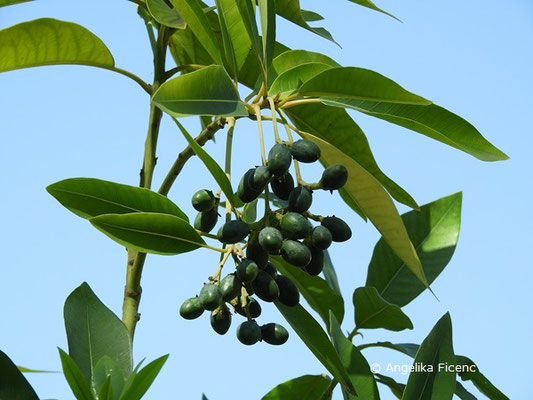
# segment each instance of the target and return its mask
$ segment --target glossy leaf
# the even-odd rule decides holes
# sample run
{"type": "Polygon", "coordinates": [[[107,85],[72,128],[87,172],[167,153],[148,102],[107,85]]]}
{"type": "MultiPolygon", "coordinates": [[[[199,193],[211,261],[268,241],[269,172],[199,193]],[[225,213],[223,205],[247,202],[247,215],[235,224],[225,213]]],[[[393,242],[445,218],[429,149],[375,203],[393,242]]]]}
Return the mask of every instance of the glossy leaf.
{"type": "MultiPolygon", "coordinates": [[[[460,232],[462,193],[459,192],[423,206],[420,211],[412,211],[401,216],[407,231],[420,259],[429,283],[433,282],[448,264],[455,250],[460,232]]],[[[375,247],[368,271],[366,286],[374,286],[384,299],[401,307],[409,303],[425,290],[425,286],[420,283],[417,279],[384,241],[380,239],[375,247]]]]}
{"type": "Polygon", "coordinates": [[[477,400],[477,398],[471,393],[458,381],[456,381],[455,394],[458,397],[462,400],[477,400]]]}
{"type": "Polygon", "coordinates": [[[388,387],[396,398],[401,399],[405,388],[405,384],[398,383],[393,379],[387,376],[385,376],[380,374],[376,374],[375,373],[377,382],[378,382],[388,387]]]}
{"type": "Polygon", "coordinates": [[[240,71],[250,51],[251,42],[247,32],[246,27],[239,11],[239,9],[235,0],[217,0],[218,13],[223,15],[227,25],[227,29],[234,53],[237,71],[240,71]]]}
{"type": "Polygon", "coordinates": [[[148,213],[121,214],[106,214],[92,218],[88,221],[99,230],[118,243],[128,248],[147,253],[166,255],[171,255],[183,253],[195,250],[205,244],[194,228],[187,222],[177,217],[168,214],[148,213]]]}
{"type": "Polygon", "coordinates": [[[270,96],[276,96],[280,99],[284,99],[302,86],[302,84],[325,70],[332,68],[332,66],[322,63],[304,63],[285,71],[279,75],[277,77],[273,82],[269,90],[270,96]]]}
{"type": "MultiPolygon", "coordinates": [[[[248,87],[253,89],[255,86],[258,91],[257,84],[262,77],[262,68],[253,50],[251,50],[246,58],[242,67],[239,72],[239,82],[248,87]]],[[[276,57],[289,49],[282,44],[277,41],[275,47],[274,56],[276,57]]],[[[269,78],[271,75],[269,72],[269,78]]]]}
{"type": "Polygon", "coordinates": [[[193,33],[189,26],[185,29],[181,30],[176,30],[171,36],[169,42],[169,50],[177,65],[185,65],[189,64],[204,65],[209,65],[213,62],[210,56],[193,33]]]}
{"type": "Polygon", "coordinates": [[[422,134],[436,140],[463,151],[483,161],[496,161],[509,159],[507,155],[487,141],[473,125],[457,115],[435,104],[423,106],[406,104],[395,104],[345,99],[326,99],[323,103],[341,107],[348,107],[364,113],[387,121],[422,134]]]}
{"type": "Polygon", "coordinates": [[[321,160],[327,165],[341,162],[348,170],[349,178],[344,188],[351,198],[364,212],[389,244],[402,259],[419,280],[427,286],[427,281],[419,259],[409,238],[405,227],[391,198],[375,178],[359,164],[336,147],[312,135],[302,133],[302,137],[316,143],[321,149],[322,153],[321,160]]]}
{"type": "Polygon", "coordinates": [[[251,45],[251,49],[257,60],[262,70],[264,70],[264,66],[262,56],[261,46],[261,42],[257,26],[255,14],[255,0],[235,0],[236,3],[250,41],[251,45]]]}
{"type": "Polygon", "coordinates": [[[276,0],[276,13],[291,22],[326,39],[336,43],[330,33],[325,29],[321,27],[311,27],[308,23],[309,19],[308,21],[305,17],[303,11],[300,7],[300,0],[276,0]]]}
{"type": "Polygon", "coordinates": [[[292,379],[281,384],[272,389],[271,391],[261,398],[261,400],[284,400],[288,399],[309,400],[320,400],[322,396],[330,384],[331,380],[328,376],[323,374],[324,375],[306,375],[292,379]]]}
{"type": "Polygon", "coordinates": [[[305,344],[315,356],[324,366],[351,394],[355,394],[353,386],[347,373],[329,339],[327,335],[316,320],[300,305],[292,307],[286,306],[278,301],[274,301],[276,306],[293,329],[305,344]]]}
{"type": "Polygon", "coordinates": [[[17,366],[17,368],[20,372],[25,373],[57,373],[57,371],[53,371],[41,370],[32,369],[21,366],[17,366]]]}
{"type": "Polygon", "coordinates": [[[318,276],[312,276],[305,272],[300,268],[295,267],[291,265],[278,256],[274,256],[271,260],[281,273],[291,279],[296,285],[301,294],[306,300],[313,310],[317,312],[329,329],[329,320],[330,322],[329,312],[332,311],[338,321],[342,321],[344,316],[344,302],[342,296],[331,289],[327,282],[318,276]]]}
{"type": "Polygon", "coordinates": [[[251,202],[245,204],[243,209],[242,212],[242,220],[248,224],[250,224],[254,223],[257,219],[257,205],[258,199],[256,199],[251,202]]]}
{"type": "Polygon", "coordinates": [[[206,15],[199,1],[197,0],[170,0],[173,6],[182,17],[205,49],[215,62],[217,64],[222,65],[222,56],[220,52],[220,47],[206,15]]]}
{"type": "Polygon", "coordinates": [[[415,365],[421,365],[427,367],[427,372],[423,371],[412,373],[409,376],[402,398],[406,400],[415,399],[430,398],[436,400],[448,400],[452,398],[455,390],[455,372],[448,372],[444,369],[439,368],[440,365],[451,365],[455,364],[455,356],[453,351],[452,336],[452,327],[450,315],[447,312],[437,323],[422,343],[417,353],[414,361],[415,365]]]}
{"type": "Polygon", "coordinates": [[[376,6],[372,1],[368,0],[348,0],[352,2],[371,9],[380,12],[389,16],[401,22],[398,18],[391,14],[376,6]]]}
{"type": "Polygon", "coordinates": [[[354,67],[339,67],[326,70],[303,84],[299,91],[299,95],[308,96],[318,96],[323,97],[325,101],[329,97],[380,101],[391,103],[413,104],[426,105],[431,104],[431,102],[419,96],[409,92],[390,79],[376,72],[370,70],[354,67]]]}
{"type": "MultiPolygon", "coordinates": [[[[416,201],[403,189],[381,171],[373,155],[367,138],[362,130],[345,110],[320,104],[309,104],[287,109],[287,113],[297,127],[318,137],[338,148],[353,159],[369,172],[384,186],[394,199],[412,208],[418,208],[416,201]]],[[[341,190],[344,199],[350,199],[345,191],[341,190]]],[[[355,204],[349,204],[352,208],[355,204]]]]}
{"type": "Polygon", "coordinates": [[[381,328],[393,331],[400,331],[406,329],[413,329],[413,324],[407,315],[403,313],[400,307],[394,304],[388,302],[382,298],[374,287],[361,287],[354,290],[353,301],[355,312],[355,321],[357,329],[374,329],[381,328]]]}
{"type": "Polygon", "coordinates": [[[82,373],[80,369],[74,360],[66,353],[62,349],[58,349],[59,351],[63,372],[66,379],[76,399],[81,400],[93,400],[94,398],[91,392],[88,382],[82,373]]]}
{"type": "Polygon", "coordinates": [[[352,396],[343,389],[344,398],[348,400],[356,399],[375,400],[379,400],[379,394],[373,374],[367,361],[358,349],[343,334],[339,323],[332,312],[330,312],[330,335],[334,346],[349,376],[358,396],[352,396]]]}
{"type": "Polygon", "coordinates": [[[12,361],[4,352],[0,351],[0,399],[33,400],[39,400],[39,398],[27,380],[12,361]]]}
{"type": "Polygon", "coordinates": [[[175,204],[168,198],[148,189],[91,178],[71,178],[54,183],[45,189],[64,206],[75,214],[83,218],[89,218],[105,214],[121,214],[137,212],[157,212],[176,216],[188,222],[188,216],[175,204]]]}
{"type": "Polygon", "coordinates": [[[139,400],[148,390],[159,373],[168,358],[168,354],[155,360],[148,364],[137,373],[131,375],[130,379],[127,383],[124,391],[119,400],[139,400]]]}
{"type": "Polygon", "coordinates": [[[309,63],[319,63],[328,65],[332,67],[338,67],[342,66],[331,58],[321,53],[298,49],[293,51],[289,49],[275,57],[272,64],[272,69],[279,75],[297,66],[309,63]]]}
{"type": "Polygon", "coordinates": [[[258,0],[259,12],[261,24],[262,38],[262,46],[263,54],[262,58],[266,69],[268,69],[271,64],[273,57],[276,40],[276,0],[258,0]]]}
{"type": "Polygon", "coordinates": [[[174,9],[168,6],[165,0],[146,0],[146,3],[148,10],[154,19],[159,23],[166,26],[177,29],[185,29],[186,23],[179,13],[174,9]]]}
{"type": "Polygon", "coordinates": [[[100,390],[98,393],[98,400],[112,400],[113,398],[113,389],[111,381],[111,376],[108,376],[105,381],[100,390]]]}
{"type": "Polygon", "coordinates": [[[98,299],[87,283],[83,283],[69,295],[65,302],[64,311],[64,317],[70,355],[78,366],[86,381],[90,382],[98,362],[102,357],[107,356],[114,360],[126,377],[132,371],[132,351],[131,338],[128,331],[122,321],[98,299]]]}
{"type": "Polygon", "coordinates": [[[101,40],[85,28],[76,24],[48,18],[44,18],[18,24],[0,31],[0,72],[32,67],[60,64],[77,64],[108,68],[112,68],[115,64],[112,55],[101,40]]]}
{"type": "Polygon", "coordinates": [[[123,389],[126,379],[122,370],[117,362],[116,362],[110,357],[106,355],[101,358],[96,364],[94,369],[91,383],[93,388],[97,393],[106,392],[108,397],[110,393],[109,400],[115,399],[118,400],[123,389]],[[106,390],[105,385],[109,385],[106,390]]]}
{"type": "Polygon", "coordinates": [[[200,115],[229,116],[247,116],[248,114],[243,102],[239,98],[238,93],[229,76],[222,66],[211,66],[172,79],[164,83],[155,93],[152,100],[159,108],[173,116],[200,115]]]}
{"type": "Polygon", "coordinates": [[[332,290],[342,297],[342,295],[339,284],[337,275],[334,267],[328,250],[324,250],[324,264],[323,273],[326,281],[332,290]]]}
{"type": "Polygon", "coordinates": [[[470,371],[460,372],[458,374],[463,381],[471,381],[477,389],[491,400],[509,400],[509,398],[505,395],[490,382],[480,371],[479,367],[469,358],[464,356],[456,356],[456,363],[459,365],[464,365],[468,366],[470,371]]]}
{"type": "Polygon", "coordinates": [[[2,7],[17,4],[27,2],[33,0],[0,0],[0,7],[2,7]]]}
{"type": "Polygon", "coordinates": [[[215,3],[218,10],[218,16],[222,38],[223,49],[224,51],[223,55],[224,63],[226,70],[237,83],[238,77],[238,68],[232,41],[229,30],[228,26],[228,22],[226,18],[227,14],[224,12],[223,3],[221,0],[215,0],[215,3]]]}

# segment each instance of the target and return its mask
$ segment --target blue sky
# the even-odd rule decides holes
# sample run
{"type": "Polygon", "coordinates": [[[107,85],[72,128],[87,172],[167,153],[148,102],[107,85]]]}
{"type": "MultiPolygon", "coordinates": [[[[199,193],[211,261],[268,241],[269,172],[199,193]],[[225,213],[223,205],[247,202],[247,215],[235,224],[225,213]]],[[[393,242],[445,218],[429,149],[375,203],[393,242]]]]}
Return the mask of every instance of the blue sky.
{"type": "MultiPolygon", "coordinates": [[[[527,399],[531,368],[531,299],[533,230],[531,212],[531,119],[533,4],[526,0],[381,1],[379,5],[401,18],[403,23],[345,1],[328,2],[302,1],[303,7],[318,11],[342,49],[280,20],[279,39],[289,46],[325,52],[343,64],[375,69],[409,89],[463,116],[512,158],[507,162],[485,163],[420,135],[360,114],[353,114],[367,135],[379,165],[422,205],[460,190],[464,192],[461,238],[453,260],[432,286],[440,301],[425,293],[405,308],[416,329],[395,334],[381,330],[365,332],[365,341],[421,342],[438,319],[449,310],[453,321],[455,351],[474,359],[485,374],[512,399],[527,399]]],[[[3,328],[0,332],[0,348],[21,365],[39,369],[60,370],[57,346],[67,349],[61,310],[67,294],[86,280],[104,303],[120,314],[126,251],[60,206],[45,190],[46,185],[68,177],[88,176],[137,185],[147,121],[148,97],[130,80],[107,71],[62,65],[0,74],[0,112],[2,187],[0,298],[3,328]]],[[[297,376],[325,372],[294,333],[286,346],[241,346],[234,336],[235,323],[227,336],[220,337],[211,330],[207,315],[195,321],[180,320],[177,309],[184,299],[195,294],[216,268],[217,255],[204,250],[178,257],[149,257],[143,278],[142,318],[137,331],[134,351],[136,362],[170,353],[169,360],[146,399],[199,398],[204,391],[210,400],[237,398],[258,399],[280,382],[297,376]]],[[[131,70],[150,82],[151,59],[144,29],[133,4],[126,1],[50,1],[1,8],[1,28],[26,20],[47,16],[80,23],[99,36],[109,47],[119,67],[131,70]]],[[[347,303],[344,331],[353,329],[352,289],[365,284],[366,268],[379,233],[354,215],[337,197],[318,195],[313,207],[324,214],[332,210],[353,225],[354,239],[331,250],[347,303]]],[[[216,190],[214,182],[198,159],[190,160],[169,196],[193,217],[190,195],[203,186],[216,190]]],[[[234,170],[237,177],[259,160],[258,142],[252,125],[243,124],[237,128],[234,170]]],[[[157,185],[185,143],[168,119],[164,119],[158,156],[157,185]]],[[[28,376],[41,398],[73,398],[61,374],[28,376]]],[[[409,363],[408,359],[386,351],[367,351],[369,362],[409,363]]],[[[224,136],[205,147],[222,162],[224,136]]],[[[265,307],[261,322],[282,321],[274,307],[265,307]]],[[[306,168],[304,174],[311,179],[320,175],[319,168],[306,168]]],[[[193,132],[199,127],[195,119],[186,122],[193,132]]],[[[394,398],[385,388],[383,399],[394,398]]],[[[396,373],[395,378],[404,382],[406,377],[396,373]]]]}

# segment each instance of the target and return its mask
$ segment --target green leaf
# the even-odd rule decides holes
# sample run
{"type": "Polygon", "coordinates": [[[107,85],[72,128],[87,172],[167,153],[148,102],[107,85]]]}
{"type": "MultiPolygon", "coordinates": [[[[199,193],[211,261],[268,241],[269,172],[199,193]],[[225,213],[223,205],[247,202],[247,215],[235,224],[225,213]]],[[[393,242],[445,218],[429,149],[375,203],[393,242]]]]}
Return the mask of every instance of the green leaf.
{"type": "Polygon", "coordinates": [[[33,0],[0,0],[0,7],[2,7],[17,4],[27,2],[33,0]]]}
{"type": "Polygon", "coordinates": [[[420,261],[409,238],[405,227],[391,198],[375,178],[359,164],[336,147],[312,135],[301,133],[302,137],[316,143],[321,149],[322,153],[321,160],[327,165],[341,163],[348,169],[349,178],[344,188],[351,198],[363,211],[369,218],[388,243],[401,258],[421,282],[428,286],[420,261]]]}
{"type": "Polygon", "coordinates": [[[175,31],[170,38],[169,43],[169,50],[177,65],[186,65],[190,64],[203,65],[207,65],[212,64],[212,59],[193,33],[189,26],[185,29],[175,31]]]}
{"type": "Polygon", "coordinates": [[[53,371],[41,370],[32,369],[21,366],[17,366],[17,368],[20,372],[25,373],[57,373],[57,371],[53,371]]]}
{"type": "Polygon", "coordinates": [[[329,314],[331,310],[337,319],[342,321],[344,316],[344,302],[342,296],[331,289],[327,282],[318,276],[312,276],[305,272],[300,268],[295,267],[286,262],[280,256],[271,256],[271,260],[281,273],[291,279],[296,285],[301,293],[313,310],[315,310],[329,328],[329,323],[330,319],[329,314]]]}
{"type": "Polygon", "coordinates": [[[79,400],[93,400],[94,398],[92,394],[88,383],[86,379],[83,375],[80,369],[74,360],[66,353],[62,349],[58,348],[62,365],[63,372],[68,383],[75,397],[79,400]]]}
{"type": "Polygon", "coordinates": [[[159,373],[168,358],[168,354],[155,360],[148,364],[136,374],[132,374],[130,379],[123,393],[120,398],[122,400],[139,400],[147,391],[159,373]]]}
{"type": "Polygon", "coordinates": [[[108,376],[105,381],[100,390],[98,393],[98,400],[112,400],[113,398],[113,390],[111,380],[111,376],[108,376]]]}
{"type": "MultiPolygon", "coordinates": [[[[368,140],[362,130],[344,109],[326,106],[322,104],[307,104],[287,109],[287,113],[295,125],[299,128],[321,138],[336,147],[342,149],[344,153],[353,159],[369,172],[384,186],[394,199],[412,208],[418,208],[416,201],[403,189],[381,171],[371,151],[368,140]]],[[[344,190],[339,191],[344,200],[350,199],[344,190]]],[[[354,204],[348,204],[353,208],[354,204]]],[[[365,215],[356,209],[360,214],[365,215]]]]}
{"type": "Polygon", "coordinates": [[[333,67],[323,63],[312,62],[312,63],[301,64],[297,66],[285,71],[276,77],[272,84],[269,91],[270,96],[278,96],[279,99],[284,99],[300,88],[303,83],[324,71],[333,67]]]}
{"type": "MultiPolygon", "coordinates": [[[[460,230],[462,193],[460,192],[422,206],[420,211],[411,211],[402,216],[406,229],[420,259],[426,276],[430,284],[434,281],[447,265],[455,250],[458,240],[460,230]]],[[[401,307],[409,303],[425,290],[425,286],[421,284],[385,241],[380,239],[376,245],[369,265],[366,286],[374,286],[384,299],[401,307]]]]}
{"type": "Polygon", "coordinates": [[[0,351],[0,399],[13,400],[39,400],[39,398],[27,380],[12,361],[4,352],[0,351]]]}
{"type": "Polygon", "coordinates": [[[234,203],[234,193],[229,180],[226,174],[213,158],[196,142],[179,121],[173,118],[174,121],[178,126],[181,132],[195,153],[205,165],[232,205],[234,203]]]}
{"type": "Polygon", "coordinates": [[[215,3],[218,10],[218,16],[222,37],[224,53],[224,65],[227,71],[236,82],[238,79],[238,68],[232,41],[229,30],[228,26],[228,22],[226,19],[226,13],[224,12],[223,3],[221,0],[215,0],[215,3]]]}
{"type": "Polygon", "coordinates": [[[177,29],[185,29],[187,25],[186,23],[179,13],[174,9],[168,6],[165,0],[146,0],[146,3],[148,10],[154,19],[159,23],[166,26],[177,29]]]}
{"type": "Polygon", "coordinates": [[[310,63],[319,63],[328,65],[332,67],[338,67],[342,66],[329,57],[321,53],[304,50],[291,50],[289,49],[275,57],[272,63],[272,68],[276,73],[278,75],[300,65],[310,63]]]}
{"type": "Polygon", "coordinates": [[[459,397],[462,400],[477,400],[477,398],[468,391],[460,382],[456,381],[455,395],[459,397]]]}
{"type": "Polygon", "coordinates": [[[152,100],[159,108],[173,116],[200,115],[233,116],[247,116],[248,113],[244,104],[239,98],[238,93],[229,76],[222,66],[211,66],[172,79],[164,83],[153,96],[152,100]]]}
{"type": "Polygon", "coordinates": [[[447,364],[450,365],[455,365],[455,356],[453,351],[452,336],[452,327],[450,315],[447,312],[437,323],[422,343],[417,353],[414,361],[415,365],[421,365],[426,367],[427,371],[414,372],[410,374],[402,398],[406,400],[415,399],[430,398],[436,400],[448,400],[452,398],[455,390],[455,372],[449,372],[440,367],[447,364]]]}
{"type": "Polygon", "coordinates": [[[398,383],[393,379],[387,376],[385,376],[380,374],[376,374],[375,373],[377,382],[378,382],[388,387],[396,398],[401,399],[405,388],[405,384],[398,383]]]}
{"type": "MultiPolygon", "coordinates": [[[[257,84],[259,79],[262,79],[262,68],[253,50],[251,50],[246,58],[242,67],[239,72],[239,82],[248,87],[253,89],[257,84]]],[[[282,44],[276,41],[274,56],[276,57],[289,49],[282,44]]],[[[271,77],[272,73],[269,73],[268,77],[271,77]]],[[[256,87],[257,91],[260,87],[256,87]]],[[[262,80],[258,82],[262,83],[262,80]]]]}
{"type": "Polygon", "coordinates": [[[236,3],[250,41],[251,45],[251,51],[255,56],[258,62],[261,69],[265,72],[262,56],[261,46],[261,42],[258,31],[255,14],[255,0],[236,0],[236,3]]]}
{"type": "Polygon", "coordinates": [[[262,36],[262,57],[266,70],[270,67],[273,57],[276,40],[276,0],[258,0],[259,12],[261,24],[262,36]]]}
{"type": "Polygon", "coordinates": [[[205,49],[215,62],[217,64],[222,65],[222,56],[220,52],[220,48],[214,32],[209,23],[208,18],[204,12],[201,5],[198,0],[170,0],[173,6],[182,17],[205,49]]]}
{"type": "Polygon", "coordinates": [[[323,273],[326,281],[330,287],[335,292],[342,297],[342,295],[339,284],[337,275],[334,267],[328,250],[324,250],[324,266],[323,273]]]}
{"type": "Polygon", "coordinates": [[[234,53],[237,71],[240,71],[250,51],[251,41],[248,35],[245,24],[242,18],[235,0],[216,0],[219,15],[222,14],[227,26],[227,29],[234,53]]]}
{"type": "Polygon", "coordinates": [[[303,84],[299,91],[299,95],[308,96],[318,96],[323,97],[328,101],[328,97],[380,101],[391,103],[429,105],[431,102],[419,96],[409,92],[390,79],[376,72],[370,70],[354,67],[339,67],[326,70],[303,84]]]}
{"type": "Polygon", "coordinates": [[[379,395],[376,383],[367,361],[358,349],[343,334],[339,323],[334,314],[330,312],[330,335],[334,346],[343,364],[346,369],[357,394],[357,396],[352,396],[343,390],[344,398],[348,400],[356,399],[375,400],[379,400],[379,395]]]}
{"type": "Polygon", "coordinates": [[[382,13],[387,15],[401,22],[398,18],[388,12],[385,11],[375,5],[372,1],[368,0],[348,0],[352,2],[371,9],[382,13]]]}
{"type": "Polygon", "coordinates": [[[123,389],[126,379],[118,363],[114,361],[110,356],[104,355],[96,364],[93,374],[91,383],[94,390],[98,393],[107,390],[108,396],[110,392],[112,395],[109,400],[118,399],[123,389]],[[105,384],[109,385],[109,389],[104,389],[105,384]],[[110,384],[106,384],[108,380],[110,384]]]}
{"type": "Polygon", "coordinates": [[[407,315],[403,313],[399,306],[389,303],[381,297],[375,287],[361,287],[354,290],[353,301],[355,312],[355,321],[357,329],[373,329],[382,328],[394,331],[400,331],[406,329],[413,329],[413,324],[407,315]]]}
{"type": "Polygon", "coordinates": [[[304,14],[302,9],[300,7],[300,0],[276,0],[276,13],[291,22],[303,28],[337,44],[329,32],[325,29],[321,27],[312,27],[306,22],[310,21],[303,15],[308,15],[308,11],[304,14]]]}
{"type": "Polygon", "coordinates": [[[85,28],[76,24],[48,18],[44,18],[18,24],[0,31],[0,72],[32,67],[60,64],[77,64],[108,68],[114,68],[114,61],[112,55],[101,40],[85,28]]]}
{"type": "Polygon", "coordinates": [[[65,302],[64,309],[64,317],[70,355],[78,366],[86,381],[91,381],[98,361],[104,356],[108,356],[115,361],[125,376],[129,375],[132,369],[132,347],[130,334],[120,319],[98,299],[87,283],[83,283],[69,295],[65,302]]]}
{"type": "Polygon", "coordinates": [[[257,205],[258,199],[256,199],[251,202],[245,204],[242,213],[242,220],[248,224],[250,224],[254,223],[257,219],[257,205]]]}
{"type": "Polygon", "coordinates": [[[127,214],[106,214],[92,218],[88,221],[99,230],[118,243],[128,248],[147,253],[166,255],[175,255],[195,250],[205,244],[205,243],[193,227],[187,222],[177,217],[168,214],[150,213],[141,213],[127,214]]]}
{"type": "Polygon", "coordinates": [[[471,381],[478,390],[492,400],[509,400],[509,398],[505,395],[490,382],[480,371],[477,365],[469,358],[464,356],[458,355],[456,358],[456,362],[458,365],[469,366],[465,372],[459,372],[459,375],[463,381],[471,381]]]}
{"type": "Polygon", "coordinates": [[[122,214],[136,212],[157,212],[176,216],[188,222],[188,216],[175,204],[168,198],[148,189],[137,187],[91,178],[70,178],[50,185],[45,189],[64,206],[76,215],[86,219],[105,214],[122,214]]]}
{"type": "Polygon", "coordinates": [[[330,341],[327,335],[316,320],[300,305],[289,307],[284,305],[278,301],[274,301],[276,306],[293,329],[305,344],[315,356],[324,366],[351,394],[355,394],[353,386],[347,373],[330,341]]]}
{"type": "Polygon", "coordinates": [[[323,374],[324,375],[305,375],[287,381],[277,386],[260,399],[263,400],[284,400],[288,399],[309,400],[320,400],[330,384],[331,380],[328,376],[323,374]]]}
{"type": "Polygon", "coordinates": [[[346,99],[325,99],[325,104],[341,107],[348,107],[406,128],[424,135],[467,153],[483,161],[496,161],[509,159],[507,155],[487,141],[475,127],[459,116],[437,105],[433,104],[424,106],[404,104],[396,104],[346,99]]]}

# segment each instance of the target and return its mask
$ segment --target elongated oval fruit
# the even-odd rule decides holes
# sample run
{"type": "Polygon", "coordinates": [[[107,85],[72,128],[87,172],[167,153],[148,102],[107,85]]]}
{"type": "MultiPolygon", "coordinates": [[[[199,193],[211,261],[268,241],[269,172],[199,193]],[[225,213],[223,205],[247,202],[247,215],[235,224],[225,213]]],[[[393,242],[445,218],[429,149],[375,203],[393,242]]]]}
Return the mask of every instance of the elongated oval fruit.
{"type": "Polygon", "coordinates": [[[300,139],[292,144],[290,150],[292,155],[294,159],[300,162],[307,163],[312,163],[318,160],[321,155],[321,151],[319,147],[314,142],[304,139],[300,139]]]}
{"type": "Polygon", "coordinates": [[[306,237],[310,232],[312,228],[311,223],[302,215],[298,213],[293,212],[289,212],[283,216],[280,225],[281,231],[284,236],[289,239],[302,239],[306,237]]]}
{"type": "Polygon", "coordinates": [[[248,259],[243,259],[237,268],[237,276],[240,281],[245,282],[252,282],[256,277],[259,271],[258,265],[252,260],[248,259]]]}
{"type": "Polygon", "coordinates": [[[275,144],[270,150],[268,156],[268,167],[271,173],[276,176],[281,176],[287,173],[292,161],[292,156],[290,151],[287,145],[283,144],[275,144]]]}
{"type": "Polygon", "coordinates": [[[335,190],[339,189],[343,187],[347,181],[348,177],[348,172],[346,168],[341,164],[334,164],[329,166],[324,170],[320,181],[321,187],[325,190],[335,190]]]}
{"type": "Polygon", "coordinates": [[[246,345],[252,345],[258,342],[261,338],[262,332],[261,334],[261,329],[258,324],[254,321],[245,321],[238,326],[237,331],[237,337],[240,342],[246,345]]]}
{"type": "Polygon", "coordinates": [[[293,307],[299,304],[300,298],[300,294],[296,286],[293,281],[289,278],[285,276],[279,274],[274,278],[279,288],[280,293],[278,299],[281,303],[289,307],[293,307]]]}
{"type": "Polygon", "coordinates": [[[241,220],[233,220],[226,223],[220,227],[217,233],[217,237],[220,242],[227,244],[232,244],[240,242],[244,240],[250,231],[249,227],[246,223],[241,220]]]}
{"type": "Polygon", "coordinates": [[[268,273],[271,277],[275,278],[278,274],[277,268],[271,263],[269,261],[266,266],[263,270],[268,273]]]}
{"type": "Polygon", "coordinates": [[[261,193],[261,190],[257,190],[253,189],[250,185],[250,180],[254,173],[256,168],[252,168],[247,171],[240,180],[237,191],[237,194],[240,200],[244,203],[249,203],[253,201],[258,198],[261,193]]]}
{"type": "Polygon", "coordinates": [[[222,294],[223,301],[229,301],[237,297],[241,292],[242,283],[235,273],[231,273],[222,279],[219,286],[222,294]]]}
{"type": "Polygon", "coordinates": [[[215,285],[210,283],[204,285],[200,292],[198,297],[201,305],[206,310],[212,311],[219,307],[222,302],[222,294],[218,285],[215,285]]]}
{"type": "Polygon", "coordinates": [[[288,331],[281,325],[274,323],[269,323],[261,326],[261,334],[262,340],[269,344],[274,345],[281,345],[288,341],[289,335],[288,331]]]}
{"type": "Polygon", "coordinates": [[[318,275],[322,272],[324,265],[324,251],[316,248],[310,248],[312,257],[310,262],[305,267],[306,272],[314,276],[318,275]]]}
{"type": "Polygon", "coordinates": [[[292,190],[289,196],[289,209],[294,212],[301,213],[305,212],[311,207],[312,201],[312,192],[308,187],[298,186],[292,190]]]}
{"type": "Polygon", "coordinates": [[[349,240],[352,236],[352,232],[348,224],[341,219],[332,215],[331,217],[327,217],[322,220],[322,225],[328,229],[331,233],[333,241],[338,242],[343,242],[349,240]]]}
{"type": "Polygon", "coordinates": [[[294,187],[294,179],[291,174],[287,172],[284,176],[278,177],[274,177],[271,183],[271,188],[274,194],[280,199],[285,201],[289,199],[290,194],[294,187]]]}
{"type": "Polygon", "coordinates": [[[281,248],[283,237],[282,233],[277,229],[273,227],[265,227],[260,231],[258,239],[259,243],[264,250],[271,254],[278,254],[281,248]]]}
{"type": "Polygon", "coordinates": [[[265,251],[258,241],[258,237],[254,235],[253,239],[250,239],[246,248],[246,257],[255,261],[259,268],[264,268],[267,264],[269,255],[267,251],[265,251]]]}
{"type": "Polygon", "coordinates": [[[263,191],[265,187],[270,181],[272,178],[272,174],[268,166],[260,166],[255,168],[253,173],[249,177],[249,186],[254,190],[259,191],[263,191]]]}
{"type": "Polygon", "coordinates": [[[324,226],[320,225],[313,228],[311,235],[311,243],[313,247],[318,249],[325,250],[331,245],[333,239],[330,231],[324,226]]]}
{"type": "Polygon", "coordinates": [[[210,210],[214,208],[215,204],[215,197],[212,192],[212,191],[204,189],[200,189],[194,194],[192,198],[192,204],[195,209],[200,212],[205,212],[210,210]]]}
{"type": "Polygon", "coordinates": [[[210,323],[214,331],[220,335],[224,335],[230,329],[232,318],[231,313],[225,306],[212,311],[210,318],[210,323]]]}
{"type": "Polygon", "coordinates": [[[301,267],[305,267],[310,262],[312,257],[310,249],[305,245],[299,242],[292,240],[284,240],[281,251],[281,257],[289,263],[295,266],[301,267]]]}
{"type": "Polygon", "coordinates": [[[218,219],[218,213],[216,209],[212,209],[208,211],[198,213],[195,219],[194,224],[195,229],[197,229],[203,232],[208,233],[216,226],[218,219]]]}
{"type": "Polygon", "coordinates": [[[184,301],[180,308],[179,312],[181,317],[188,320],[196,319],[203,314],[204,310],[203,306],[200,302],[198,297],[193,297],[184,301]]]}
{"type": "Polygon", "coordinates": [[[272,302],[279,297],[279,289],[274,279],[266,272],[260,269],[256,278],[252,283],[256,296],[263,300],[267,302],[272,302]]]}
{"type": "MultiPolygon", "coordinates": [[[[260,305],[258,301],[254,298],[252,297],[248,297],[248,303],[247,305],[249,313],[251,318],[258,318],[261,314],[262,310],[260,305]]],[[[245,310],[242,306],[241,303],[241,298],[240,296],[237,300],[237,304],[234,306],[237,313],[245,317],[247,317],[245,310]]]]}

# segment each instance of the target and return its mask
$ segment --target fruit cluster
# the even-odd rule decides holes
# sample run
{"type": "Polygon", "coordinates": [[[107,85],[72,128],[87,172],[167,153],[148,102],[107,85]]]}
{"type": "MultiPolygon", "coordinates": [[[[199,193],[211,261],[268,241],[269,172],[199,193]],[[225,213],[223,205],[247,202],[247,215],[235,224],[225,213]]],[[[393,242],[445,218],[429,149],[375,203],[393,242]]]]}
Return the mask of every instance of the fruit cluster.
{"type": "MultiPolygon", "coordinates": [[[[255,320],[261,313],[261,306],[254,296],[266,302],[278,301],[287,306],[296,306],[299,302],[300,294],[293,281],[278,272],[276,267],[270,260],[270,256],[281,256],[286,262],[316,276],[322,271],[324,263],[324,251],[334,242],[342,242],[351,238],[351,229],[343,220],[334,216],[324,217],[310,213],[314,189],[335,190],[342,188],[348,179],[348,172],[342,164],[336,164],[326,167],[318,183],[306,184],[299,178],[296,187],[289,169],[293,160],[304,163],[313,163],[321,157],[320,149],[313,141],[299,140],[290,144],[282,143],[275,144],[269,152],[266,165],[249,169],[240,180],[237,194],[242,203],[250,203],[263,196],[267,205],[264,218],[250,225],[238,218],[224,223],[217,232],[216,238],[227,247],[236,264],[236,270],[220,280],[220,273],[226,258],[222,261],[217,272],[201,290],[198,296],[185,300],[180,309],[180,315],[187,320],[197,318],[206,310],[211,311],[211,325],[218,334],[226,334],[231,324],[232,314],[227,304],[231,305],[235,312],[247,318],[237,329],[237,337],[242,344],[251,345],[261,340],[276,345],[285,343],[288,338],[288,331],[280,324],[270,323],[259,326],[255,320]],[[274,199],[283,206],[277,210],[270,210],[270,202],[274,199]],[[310,219],[321,223],[313,227],[310,219]]],[[[203,189],[194,194],[192,200],[193,207],[199,212],[194,223],[195,228],[206,235],[217,225],[219,200],[211,191],[203,189]]]]}

